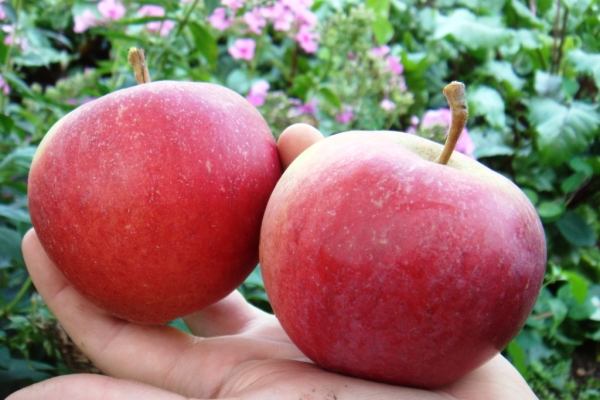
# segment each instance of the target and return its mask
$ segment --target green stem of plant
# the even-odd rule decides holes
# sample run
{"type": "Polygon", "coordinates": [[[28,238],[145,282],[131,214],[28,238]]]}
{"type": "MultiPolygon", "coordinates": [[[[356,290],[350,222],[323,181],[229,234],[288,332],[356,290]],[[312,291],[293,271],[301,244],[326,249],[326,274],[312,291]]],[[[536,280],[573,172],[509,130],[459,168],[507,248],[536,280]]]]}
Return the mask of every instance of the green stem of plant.
{"type": "Polygon", "coordinates": [[[21,287],[19,291],[15,297],[4,309],[0,314],[0,319],[7,315],[9,315],[22,299],[25,295],[29,289],[32,283],[31,279],[32,278],[28,277],[21,287]]]}
{"type": "Polygon", "coordinates": [[[560,0],[556,0],[556,11],[554,24],[553,31],[553,43],[551,57],[552,64],[550,70],[551,74],[556,73],[557,65],[556,66],[557,61],[557,57],[558,41],[560,17],[560,12],[562,1],[560,0]]]}
{"type": "MultiPolygon", "coordinates": [[[[10,62],[10,58],[12,51],[14,47],[14,39],[9,45],[6,53],[3,72],[5,74],[12,72],[12,62],[10,62]]],[[[19,26],[21,12],[22,6],[22,0],[18,0],[16,10],[16,16],[17,18],[15,22],[15,27],[19,26]]],[[[0,110],[4,110],[8,102],[8,96],[2,95],[1,97],[0,110]]]]}
{"type": "Polygon", "coordinates": [[[176,32],[175,37],[179,36],[179,35],[183,29],[187,24],[191,15],[191,14],[196,7],[199,0],[195,0],[192,4],[188,9],[185,14],[183,19],[179,25],[176,32]]]}

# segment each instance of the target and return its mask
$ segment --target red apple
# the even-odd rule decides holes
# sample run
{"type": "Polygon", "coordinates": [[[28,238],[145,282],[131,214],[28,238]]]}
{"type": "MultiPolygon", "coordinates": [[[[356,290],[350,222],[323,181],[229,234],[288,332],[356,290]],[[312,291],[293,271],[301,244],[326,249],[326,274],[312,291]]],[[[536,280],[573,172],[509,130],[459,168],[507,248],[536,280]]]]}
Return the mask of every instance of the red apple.
{"type": "Polygon", "coordinates": [[[315,363],[328,370],[376,381],[425,388],[434,388],[454,381],[492,358],[515,337],[531,312],[541,286],[545,269],[546,249],[544,232],[534,207],[516,185],[470,158],[455,152],[447,166],[432,162],[442,151],[442,146],[414,135],[383,131],[342,133],[318,142],[298,157],[283,174],[269,201],[261,229],[260,252],[262,274],[273,310],[292,341],[315,363]]]}
{"type": "Polygon", "coordinates": [[[78,108],[56,123],[41,142],[32,164],[29,180],[29,201],[32,220],[43,247],[71,284],[96,305],[124,319],[147,324],[161,323],[199,310],[223,298],[240,284],[257,264],[260,224],[270,194],[282,172],[274,139],[267,124],[257,110],[242,97],[230,90],[213,84],[164,81],[145,84],[115,92],[78,108]]]}

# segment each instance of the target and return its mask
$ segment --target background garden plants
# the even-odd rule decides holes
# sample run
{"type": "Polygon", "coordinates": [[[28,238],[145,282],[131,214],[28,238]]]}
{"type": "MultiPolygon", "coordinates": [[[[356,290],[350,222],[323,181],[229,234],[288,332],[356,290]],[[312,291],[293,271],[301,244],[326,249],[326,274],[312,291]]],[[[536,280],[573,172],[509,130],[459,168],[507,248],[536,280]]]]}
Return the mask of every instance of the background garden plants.
{"type": "MultiPolygon", "coordinates": [[[[597,106],[600,84],[600,0],[364,0],[181,0],[128,1],[124,0],[0,0],[0,337],[0,396],[52,376],[80,371],[96,372],[86,359],[76,351],[38,295],[27,274],[20,248],[21,237],[32,226],[27,209],[27,174],[37,144],[55,121],[77,106],[136,82],[126,61],[129,46],[145,48],[152,79],[207,81],[222,84],[247,97],[264,115],[276,136],[292,122],[312,123],[328,135],[352,129],[394,129],[443,141],[449,113],[440,89],[452,79],[466,82],[471,116],[458,149],[517,182],[536,207],[545,227],[548,246],[548,263],[544,287],[526,327],[504,352],[542,399],[600,399],[600,114],[597,106]]],[[[255,305],[270,310],[258,268],[239,290],[255,305]]],[[[183,329],[181,321],[172,322],[183,329]]]]}

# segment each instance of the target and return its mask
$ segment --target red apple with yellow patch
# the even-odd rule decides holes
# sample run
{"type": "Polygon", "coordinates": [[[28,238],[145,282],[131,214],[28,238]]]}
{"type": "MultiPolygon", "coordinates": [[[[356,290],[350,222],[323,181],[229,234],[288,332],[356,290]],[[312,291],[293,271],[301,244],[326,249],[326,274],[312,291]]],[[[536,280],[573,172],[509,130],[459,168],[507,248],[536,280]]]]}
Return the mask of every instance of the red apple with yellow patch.
{"type": "MultiPolygon", "coordinates": [[[[544,230],[534,207],[516,185],[474,160],[428,140],[404,133],[381,131],[377,132],[346,132],[319,141],[299,156],[283,174],[269,201],[262,226],[260,246],[261,267],[267,292],[275,314],[292,341],[314,362],[328,370],[372,380],[422,388],[435,388],[452,382],[483,364],[503,349],[518,333],[533,308],[543,280],[546,258],[544,230]]],[[[448,140],[455,144],[466,120],[466,105],[461,84],[452,84],[447,91],[455,119],[448,140]]]]}

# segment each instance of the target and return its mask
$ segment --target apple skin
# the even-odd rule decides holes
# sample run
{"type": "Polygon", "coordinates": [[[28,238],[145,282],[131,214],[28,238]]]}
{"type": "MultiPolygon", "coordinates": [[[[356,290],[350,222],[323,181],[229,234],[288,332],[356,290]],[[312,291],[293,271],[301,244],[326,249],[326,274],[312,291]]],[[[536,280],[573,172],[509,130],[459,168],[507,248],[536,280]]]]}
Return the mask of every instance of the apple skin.
{"type": "Polygon", "coordinates": [[[274,138],[268,126],[258,111],[240,95],[221,86],[205,83],[159,81],[120,90],[77,108],[56,123],[42,141],[32,163],[29,179],[29,206],[34,227],[45,250],[70,283],[82,294],[96,305],[123,319],[144,324],[162,323],[197,311],[221,299],[234,290],[256,266],[261,220],[270,194],[282,172],[274,138]]]}
{"type": "Polygon", "coordinates": [[[396,132],[345,132],[318,142],[298,157],[283,174],[269,201],[261,230],[260,255],[263,278],[273,310],[287,334],[306,356],[327,370],[371,380],[412,387],[435,388],[452,382],[491,359],[515,337],[531,312],[542,284],[546,259],[546,243],[542,225],[533,206],[516,185],[470,158],[455,152],[447,166],[431,162],[441,153],[442,146],[417,136],[396,132]]]}

